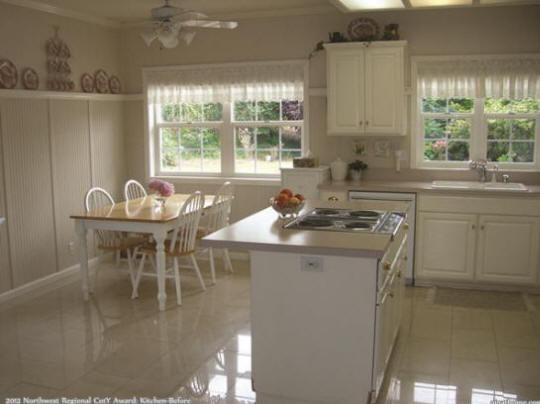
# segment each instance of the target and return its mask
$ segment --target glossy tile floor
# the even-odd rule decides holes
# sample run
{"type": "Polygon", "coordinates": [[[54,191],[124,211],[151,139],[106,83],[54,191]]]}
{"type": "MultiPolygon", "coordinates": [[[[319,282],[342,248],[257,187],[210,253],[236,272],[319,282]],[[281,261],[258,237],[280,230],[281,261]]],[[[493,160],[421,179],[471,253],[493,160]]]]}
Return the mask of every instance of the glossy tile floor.
{"type": "MultiPolygon", "coordinates": [[[[251,389],[251,339],[249,325],[249,273],[247,263],[236,261],[234,274],[225,274],[218,265],[218,283],[203,294],[195,277],[186,272],[183,278],[184,305],[176,307],[172,282],[168,282],[167,311],[157,312],[155,280],[150,278],[142,280],[139,299],[131,300],[128,280],[111,265],[103,265],[96,292],[89,303],[82,302],[79,283],[75,282],[35,297],[0,306],[0,397],[61,397],[110,396],[183,397],[191,403],[255,403],[255,394],[251,389]]],[[[540,296],[427,288],[407,288],[403,311],[404,321],[378,403],[489,403],[496,399],[540,400],[540,296]]],[[[208,283],[208,269],[202,265],[208,283]]]]}

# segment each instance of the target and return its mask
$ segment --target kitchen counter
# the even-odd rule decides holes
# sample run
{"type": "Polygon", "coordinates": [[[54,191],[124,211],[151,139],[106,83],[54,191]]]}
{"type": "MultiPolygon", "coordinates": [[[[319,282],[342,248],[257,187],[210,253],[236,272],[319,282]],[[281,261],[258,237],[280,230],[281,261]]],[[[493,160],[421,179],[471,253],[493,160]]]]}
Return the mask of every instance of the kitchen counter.
{"type": "Polygon", "coordinates": [[[460,194],[495,195],[502,197],[507,196],[540,196],[540,185],[526,185],[529,191],[500,191],[457,189],[448,189],[436,188],[432,186],[432,182],[408,181],[364,181],[360,182],[346,181],[330,181],[322,183],[317,187],[321,190],[332,191],[346,191],[350,190],[365,191],[394,192],[425,192],[441,194],[460,194]]]}
{"type": "MultiPolygon", "coordinates": [[[[352,233],[312,230],[303,230],[283,229],[283,225],[289,221],[279,219],[279,215],[270,207],[269,207],[212,234],[203,238],[201,242],[201,246],[220,248],[229,248],[251,250],[343,256],[381,258],[387,249],[391,239],[390,235],[385,234],[352,233]]],[[[307,203],[301,213],[305,213],[314,208],[348,208],[372,210],[380,209],[380,205],[376,202],[336,202],[319,201],[312,203],[307,203]]],[[[385,209],[402,212],[407,211],[407,204],[397,202],[390,204],[385,204],[385,209]]]]}

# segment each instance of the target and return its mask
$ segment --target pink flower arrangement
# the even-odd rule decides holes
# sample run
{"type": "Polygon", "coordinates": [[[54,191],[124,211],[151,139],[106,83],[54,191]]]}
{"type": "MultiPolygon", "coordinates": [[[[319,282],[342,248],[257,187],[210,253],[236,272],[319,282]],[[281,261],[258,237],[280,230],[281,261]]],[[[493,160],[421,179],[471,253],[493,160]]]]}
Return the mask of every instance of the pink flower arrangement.
{"type": "Polygon", "coordinates": [[[431,147],[434,149],[442,149],[446,147],[447,145],[445,140],[439,140],[431,147]]]}
{"type": "Polygon", "coordinates": [[[157,193],[158,193],[163,197],[168,197],[174,194],[175,190],[175,188],[173,184],[168,182],[156,179],[152,180],[149,184],[149,188],[157,193]]]}

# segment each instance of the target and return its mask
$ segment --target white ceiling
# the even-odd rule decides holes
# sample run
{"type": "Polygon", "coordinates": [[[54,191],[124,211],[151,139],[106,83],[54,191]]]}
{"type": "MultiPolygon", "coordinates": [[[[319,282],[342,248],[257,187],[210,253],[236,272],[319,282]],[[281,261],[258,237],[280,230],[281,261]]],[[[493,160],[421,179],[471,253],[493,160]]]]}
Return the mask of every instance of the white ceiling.
{"type": "MultiPolygon", "coordinates": [[[[254,17],[264,17],[290,15],[326,14],[353,11],[344,7],[343,3],[353,1],[373,3],[379,0],[170,0],[172,5],[185,9],[203,12],[210,16],[225,19],[238,19],[254,17]]],[[[148,19],[150,15],[150,9],[164,4],[163,0],[0,0],[2,2],[95,22],[116,26],[123,24],[137,23],[148,19]]],[[[468,0],[469,4],[477,5],[502,5],[539,4],[540,0],[468,0]]],[[[456,4],[456,0],[401,0],[406,7],[427,5],[431,7],[435,4],[445,6],[456,4]]]]}

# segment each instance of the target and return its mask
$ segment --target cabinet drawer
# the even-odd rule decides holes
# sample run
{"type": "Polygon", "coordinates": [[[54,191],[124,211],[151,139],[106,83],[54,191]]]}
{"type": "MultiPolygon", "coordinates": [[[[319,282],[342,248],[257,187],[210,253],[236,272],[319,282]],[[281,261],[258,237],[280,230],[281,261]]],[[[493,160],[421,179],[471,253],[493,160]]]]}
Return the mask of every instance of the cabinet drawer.
{"type": "Polygon", "coordinates": [[[444,196],[420,194],[418,198],[418,211],[431,212],[440,212],[445,213],[449,212],[458,213],[514,215],[527,216],[540,216],[540,199],[531,197],[521,196],[508,197],[490,196],[483,197],[477,196],[444,196]]]}

